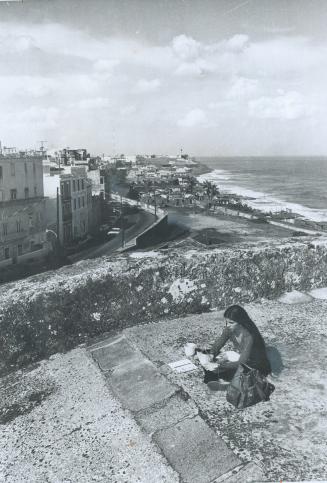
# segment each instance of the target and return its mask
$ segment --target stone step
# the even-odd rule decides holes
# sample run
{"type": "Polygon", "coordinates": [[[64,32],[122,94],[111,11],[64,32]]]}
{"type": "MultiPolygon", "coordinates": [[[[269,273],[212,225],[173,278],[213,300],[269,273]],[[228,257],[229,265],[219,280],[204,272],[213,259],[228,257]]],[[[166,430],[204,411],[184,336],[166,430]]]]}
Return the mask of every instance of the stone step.
{"type": "MultiPolygon", "coordinates": [[[[184,483],[208,483],[216,481],[220,478],[227,482],[242,481],[227,479],[235,477],[233,469],[237,474],[243,472],[243,466],[241,461],[226,445],[223,441],[207,424],[200,416],[196,405],[180,387],[169,382],[153,363],[149,360],[123,336],[108,339],[88,348],[93,358],[99,365],[112,389],[125,408],[131,411],[135,419],[144,431],[152,436],[152,440],[157,444],[169,463],[179,474],[184,483]]],[[[245,472],[242,477],[247,477],[245,472]]],[[[263,475],[261,481],[264,481],[263,475]]]]}

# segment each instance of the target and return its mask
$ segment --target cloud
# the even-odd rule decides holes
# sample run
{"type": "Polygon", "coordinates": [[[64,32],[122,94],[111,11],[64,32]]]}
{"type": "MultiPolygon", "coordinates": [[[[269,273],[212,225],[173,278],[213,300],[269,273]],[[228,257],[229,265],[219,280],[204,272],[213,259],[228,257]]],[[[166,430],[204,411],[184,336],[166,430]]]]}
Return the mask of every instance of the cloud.
{"type": "Polygon", "coordinates": [[[121,108],[120,111],[121,116],[126,117],[128,117],[135,113],[137,110],[136,106],[134,105],[129,105],[121,108]]]}
{"type": "Polygon", "coordinates": [[[115,67],[119,65],[119,60],[115,59],[98,59],[93,65],[93,69],[96,77],[97,77],[104,80],[110,78],[112,75],[115,67]]]}
{"type": "Polygon", "coordinates": [[[98,97],[96,98],[81,99],[76,105],[78,107],[82,109],[101,109],[109,107],[111,104],[111,102],[109,98],[98,97]]]}
{"type": "Polygon", "coordinates": [[[225,45],[227,49],[235,52],[239,52],[243,51],[245,47],[249,45],[249,36],[244,34],[236,34],[225,42],[225,45]]]}
{"type": "Polygon", "coordinates": [[[175,71],[175,74],[181,76],[203,76],[211,73],[215,71],[215,66],[209,62],[203,59],[198,59],[193,62],[185,62],[181,63],[175,71]]]}
{"type": "Polygon", "coordinates": [[[150,80],[146,79],[139,79],[136,84],[135,91],[138,93],[146,93],[153,92],[157,91],[160,87],[161,83],[159,79],[154,79],[150,80]]]}
{"type": "Polygon", "coordinates": [[[9,116],[9,118],[14,126],[19,127],[25,126],[29,126],[29,128],[46,129],[54,129],[57,127],[60,113],[58,108],[54,107],[49,107],[45,108],[37,106],[32,106],[27,109],[22,111],[18,114],[13,114],[9,116]]]}
{"type": "Polygon", "coordinates": [[[251,117],[263,119],[270,119],[293,120],[309,116],[313,112],[306,104],[302,96],[297,92],[293,91],[280,94],[274,97],[261,97],[257,99],[249,101],[248,105],[249,109],[249,114],[251,117]]]}
{"type": "MultiPolygon", "coordinates": [[[[106,133],[116,130],[116,137],[123,150],[153,150],[157,141],[163,143],[156,149],[164,151],[180,142],[179,136],[194,151],[204,148],[212,151],[221,146],[221,151],[261,149],[271,146],[260,131],[263,124],[275,141],[280,135],[281,124],[290,140],[299,136],[296,122],[277,123],[276,120],[301,120],[308,134],[311,125],[325,126],[324,107],[327,103],[326,83],[327,79],[327,41],[293,36],[285,36],[282,31],[253,39],[241,32],[222,38],[220,33],[210,41],[183,33],[163,41],[152,42],[140,35],[136,38],[101,35],[90,28],[78,29],[70,25],[50,23],[31,24],[22,21],[18,23],[0,22],[0,122],[3,141],[31,143],[39,139],[46,139],[56,145],[63,140],[67,143],[83,143],[86,137],[100,150],[112,149],[106,133]],[[205,127],[203,139],[196,139],[191,128],[197,126],[205,127]],[[211,127],[218,124],[221,135],[218,140],[211,127]],[[41,137],[44,129],[48,130],[45,138],[41,137]],[[176,129],[176,123],[184,130],[176,129]]],[[[290,141],[288,150],[296,149],[299,144],[290,141]]]]}
{"type": "Polygon", "coordinates": [[[26,35],[12,35],[1,35],[0,38],[1,51],[10,54],[19,53],[23,53],[35,46],[34,41],[32,36],[26,35]]]}
{"type": "Polygon", "coordinates": [[[202,48],[201,43],[192,38],[185,35],[179,35],[174,38],[172,42],[172,48],[175,54],[181,59],[185,61],[195,60],[200,54],[202,48]]]}
{"type": "Polygon", "coordinates": [[[196,108],[197,109],[193,109],[186,114],[183,118],[178,121],[178,126],[183,127],[193,127],[206,124],[207,122],[207,118],[206,114],[202,109],[196,108]]]}
{"type": "Polygon", "coordinates": [[[227,98],[240,100],[246,98],[256,96],[257,98],[259,87],[259,81],[256,79],[251,79],[244,77],[236,77],[232,79],[230,88],[227,94],[227,98]]]}

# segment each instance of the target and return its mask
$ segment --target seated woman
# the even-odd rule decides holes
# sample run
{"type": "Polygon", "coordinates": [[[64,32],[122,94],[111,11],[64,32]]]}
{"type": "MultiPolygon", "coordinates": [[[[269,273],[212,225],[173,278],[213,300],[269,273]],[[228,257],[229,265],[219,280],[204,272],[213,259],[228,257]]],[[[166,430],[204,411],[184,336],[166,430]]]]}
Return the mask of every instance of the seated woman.
{"type": "Polygon", "coordinates": [[[219,364],[215,370],[211,371],[205,370],[204,382],[208,383],[222,379],[226,381],[231,381],[240,363],[244,363],[253,368],[257,369],[265,376],[271,373],[271,367],[267,355],[264,341],[258,329],[245,310],[241,307],[237,305],[233,305],[225,311],[224,316],[226,322],[226,326],[221,335],[215,342],[212,347],[211,352],[216,358],[229,339],[233,342],[234,348],[240,355],[238,362],[231,362],[223,360],[220,362],[218,357],[219,364]]]}

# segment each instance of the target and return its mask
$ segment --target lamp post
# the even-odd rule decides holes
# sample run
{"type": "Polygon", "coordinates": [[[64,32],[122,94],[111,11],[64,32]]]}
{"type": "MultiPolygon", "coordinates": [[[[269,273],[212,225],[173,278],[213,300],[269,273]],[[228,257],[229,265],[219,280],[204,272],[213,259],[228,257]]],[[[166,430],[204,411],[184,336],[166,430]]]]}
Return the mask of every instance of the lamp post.
{"type": "Polygon", "coordinates": [[[120,209],[121,223],[122,235],[121,244],[122,248],[124,247],[125,243],[125,226],[123,212],[123,206],[122,195],[120,195],[120,209]]]}
{"type": "Polygon", "coordinates": [[[156,191],[154,188],[153,192],[154,200],[155,216],[156,218],[157,210],[156,195],[156,191]]]}

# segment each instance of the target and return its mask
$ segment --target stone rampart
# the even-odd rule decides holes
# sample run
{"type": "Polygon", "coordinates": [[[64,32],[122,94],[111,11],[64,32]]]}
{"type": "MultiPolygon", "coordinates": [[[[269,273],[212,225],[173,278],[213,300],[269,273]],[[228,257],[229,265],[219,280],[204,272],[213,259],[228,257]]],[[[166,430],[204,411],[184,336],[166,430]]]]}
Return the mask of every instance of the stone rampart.
{"type": "Polygon", "coordinates": [[[259,298],[274,298],[285,292],[295,289],[306,290],[327,285],[327,245],[323,240],[307,242],[292,240],[282,244],[267,244],[225,249],[154,252],[137,252],[115,258],[103,257],[99,259],[83,261],[56,271],[44,273],[18,282],[0,286],[0,369],[2,373],[48,356],[56,352],[68,350],[92,337],[108,332],[117,331],[124,327],[165,318],[206,311],[213,307],[223,308],[234,303],[246,303],[259,298]]]}

